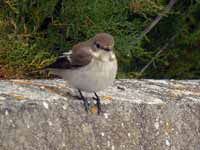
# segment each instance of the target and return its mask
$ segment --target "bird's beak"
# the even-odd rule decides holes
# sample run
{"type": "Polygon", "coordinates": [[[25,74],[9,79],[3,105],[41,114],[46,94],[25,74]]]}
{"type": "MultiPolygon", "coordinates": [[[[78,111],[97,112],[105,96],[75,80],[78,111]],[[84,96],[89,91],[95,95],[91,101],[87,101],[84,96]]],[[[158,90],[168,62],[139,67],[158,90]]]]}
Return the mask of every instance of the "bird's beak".
{"type": "Polygon", "coordinates": [[[109,45],[108,48],[111,49],[113,48],[113,45],[109,45]]]}

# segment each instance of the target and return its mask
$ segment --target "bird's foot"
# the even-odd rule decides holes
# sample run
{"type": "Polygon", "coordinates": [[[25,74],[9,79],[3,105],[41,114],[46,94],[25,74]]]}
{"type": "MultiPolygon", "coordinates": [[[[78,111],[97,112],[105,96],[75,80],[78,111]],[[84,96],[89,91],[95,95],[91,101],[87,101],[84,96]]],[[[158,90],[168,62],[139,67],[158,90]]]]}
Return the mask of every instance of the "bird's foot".
{"type": "Polygon", "coordinates": [[[73,96],[73,97],[79,100],[82,100],[82,97],[77,95],[73,96]]]}
{"type": "Polygon", "coordinates": [[[94,93],[96,97],[93,98],[96,100],[97,110],[98,115],[100,115],[101,111],[101,105],[99,96],[95,93],[94,93]]]}
{"type": "Polygon", "coordinates": [[[89,111],[89,104],[87,100],[86,99],[82,100],[84,101],[84,107],[86,112],[88,113],[89,111]]]}
{"type": "Polygon", "coordinates": [[[78,95],[77,98],[83,100],[84,104],[85,111],[88,113],[89,111],[89,104],[87,100],[83,95],[81,91],[82,90],[78,90],[80,94],[80,98],[78,95]]]}

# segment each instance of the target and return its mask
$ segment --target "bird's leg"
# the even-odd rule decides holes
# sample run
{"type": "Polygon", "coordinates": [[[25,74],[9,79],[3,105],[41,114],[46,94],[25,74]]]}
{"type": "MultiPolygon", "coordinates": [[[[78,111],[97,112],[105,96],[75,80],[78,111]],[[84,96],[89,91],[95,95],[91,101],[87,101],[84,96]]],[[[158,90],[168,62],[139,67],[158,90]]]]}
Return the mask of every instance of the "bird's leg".
{"type": "Polygon", "coordinates": [[[83,95],[80,89],[78,89],[80,96],[84,103],[85,110],[88,114],[89,106],[87,99],[83,96],[83,95]]]}
{"type": "Polygon", "coordinates": [[[97,103],[97,108],[98,116],[100,114],[101,110],[101,106],[100,99],[96,92],[94,93],[96,97],[95,99],[97,103]]]}

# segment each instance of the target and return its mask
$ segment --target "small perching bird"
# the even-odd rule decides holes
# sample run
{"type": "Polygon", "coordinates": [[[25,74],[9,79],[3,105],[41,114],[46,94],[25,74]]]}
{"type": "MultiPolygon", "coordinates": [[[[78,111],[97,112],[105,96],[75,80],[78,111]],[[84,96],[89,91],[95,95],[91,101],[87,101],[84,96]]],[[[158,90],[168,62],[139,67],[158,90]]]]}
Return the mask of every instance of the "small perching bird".
{"type": "Polygon", "coordinates": [[[117,70],[117,61],[115,55],[113,51],[114,43],[114,39],[110,34],[104,33],[98,33],[92,38],[86,41],[77,44],[73,46],[72,50],[70,55],[65,55],[58,58],[55,63],[52,64],[47,67],[50,72],[51,73],[61,77],[61,78],[66,79],[69,83],[71,85],[79,91],[81,98],[84,102],[85,109],[88,113],[89,105],[87,99],[83,95],[81,91],[88,92],[93,92],[95,95],[97,103],[98,114],[100,113],[101,109],[100,99],[96,92],[103,90],[112,84],[116,76],[117,70]]]}

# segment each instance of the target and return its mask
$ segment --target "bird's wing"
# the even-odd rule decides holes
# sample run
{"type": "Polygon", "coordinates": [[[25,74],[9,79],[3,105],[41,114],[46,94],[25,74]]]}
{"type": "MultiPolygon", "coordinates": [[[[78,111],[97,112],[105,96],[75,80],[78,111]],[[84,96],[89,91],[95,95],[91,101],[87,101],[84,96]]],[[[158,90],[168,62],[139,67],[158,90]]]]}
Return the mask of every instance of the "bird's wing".
{"type": "Polygon", "coordinates": [[[92,58],[91,50],[90,50],[91,48],[90,47],[85,45],[85,43],[80,43],[73,46],[75,47],[72,48],[71,61],[72,66],[79,67],[81,67],[87,65],[91,62],[92,58]]]}
{"type": "Polygon", "coordinates": [[[50,68],[65,69],[69,69],[73,68],[82,67],[89,64],[91,62],[92,58],[92,56],[90,52],[90,48],[84,45],[86,44],[82,43],[79,43],[75,45],[74,45],[71,51],[65,53],[64,52],[62,56],[58,57],[56,61],[53,63],[45,67],[46,68],[50,68]]]}
{"type": "Polygon", "coordinates": [[[68,69],[72,68],[72,66],[70,60],[67,56],[61,56],[57,58],[55,62],[45,67],[46,68],[51,68],[64,69],[68,69]]]}

